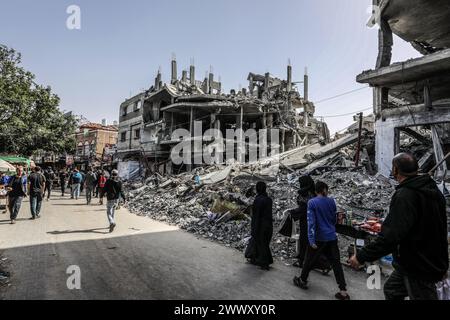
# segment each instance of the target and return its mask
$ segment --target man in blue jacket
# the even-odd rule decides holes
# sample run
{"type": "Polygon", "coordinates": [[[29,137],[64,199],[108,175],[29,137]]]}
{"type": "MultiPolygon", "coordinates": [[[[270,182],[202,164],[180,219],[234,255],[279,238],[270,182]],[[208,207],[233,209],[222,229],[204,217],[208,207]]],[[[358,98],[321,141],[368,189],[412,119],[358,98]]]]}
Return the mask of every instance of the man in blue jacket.
{"type": "Polygon", "coordinates": [[[294,284],[303,289],[308,289],[307,281],[309,274],[322,254],[328,259],[331,264],[340,292],[334,296],[340,300],[350,300],[346,287],[346,283],[342,266],[340,260],[340,255],[336,233],[337,213],[336,203],[333,198],[328,197],[328,186],[323,182],[316,182],[315,189],[317,196],[308,202],[308,238],[310,246],[307,252],[303,270],[300,277],[295,277],[294,284]]]}
{"type": "Polygon", "coordinates": [[[82,176],[79,171],[78,169],[75,169],[72,176],[72,198],[76,199],[77,201],[80,195],[80,189],[82,181],[82,176]]]}

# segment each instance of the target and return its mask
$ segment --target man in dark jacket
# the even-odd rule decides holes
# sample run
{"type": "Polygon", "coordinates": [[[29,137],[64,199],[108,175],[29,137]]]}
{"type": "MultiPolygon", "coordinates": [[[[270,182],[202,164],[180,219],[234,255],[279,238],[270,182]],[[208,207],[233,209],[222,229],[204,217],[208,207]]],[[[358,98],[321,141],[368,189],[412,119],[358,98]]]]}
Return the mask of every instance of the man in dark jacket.
{"type": "Polygon", "coordinates": [[[21,208],[22,202],[27,193],[26,178],[23,174],[23,167],[18,167],[16,171],[16,175],[10,180],[7,188],[8,192],[8,206],[10,213],[11,224],[15,224],[18,214],[21,208]]]}
{"type": "Polygon", "coordinates": [[[110,232],[113,232],[116,226],[115,219],[115,211],[118,205],[121,195],[123,199],[127,200],[123,191],[122,183],[119,179],[117,170],[113,170],[111,178],[106,181],[104,188],[104,192],[107,198],[107,216],[109,221],[110,227],[110,232]]]}
{"type": "Polygon", "coordinates": [[[40,212],[41,210],[44,191],[46,180],[45,176],[42,173],[40,167],[35,167],[33,173],[29,175],[28,182],[28,188],[30,199],[31,219],[34,220],[37,218],[40,218],[40,212]]]}
{"type": "Polygon", "coordinates": [[[252,241],[254,241],[256,250],[255,257],[252,262],[260,267],[264,270],[269,270],[272,263],[273,265],[273,257],[270,248],[270,244],[273,233],[273,223],[272,208],[273,206],[272,199],[268,196],[266,191],[267,187],[264,182],[258,182],[256,186],[257,196],[254,202],[251,225],[251,229],[252,241]]]}
{"type": "Polygon", "coordinates": [[[387,300],[402,300],[408,297],[412,300],[436,300],[437,296],[435,284],[443,279],[449,267],[446,206],[445,199],[432,178],[428,175],[418,175],[418,161],[411,155],[403,153],[396,156],[393,160],[393,174],[396,180],[400,183],[391,201],[390,212],[384,223],[379,238],[364,248],[355,256],[351,258],[350,263],[355,268],[366,262],[372,262],[392,253],[394,258],[393,265],[395,270],[385,285],[384,291],[387,300]]]}
{"type": "Polygon", "coordinates": [[[67,173],[65,169],[62,169],[59,174],[59,177],[61,189],[61,196],[64,197],[65,195],[65,187],[66,181],[68,177],[67,173]]]}
{"type": "Polygon", "coordinates": [[[45,198],[45,194],[47,191],[47,201],[49,201],[51,196],[51,193],[53,188],[53,184],[56,177],[56,176],[51,167],[49,167],[44,173],[44,175],[46,179],[45,185],[44,196],[45,198]]]}
{"type": "Polygon", "coordinates": [[[85,182],[84,182],[86,193],[85,192],[87,204],[89,205],[91,204],[92,194],[93,194],[95,185],[97,181],[97,178],[95,174],[90,167],[88,170],[88,172],[85,177],[85,182]]]}

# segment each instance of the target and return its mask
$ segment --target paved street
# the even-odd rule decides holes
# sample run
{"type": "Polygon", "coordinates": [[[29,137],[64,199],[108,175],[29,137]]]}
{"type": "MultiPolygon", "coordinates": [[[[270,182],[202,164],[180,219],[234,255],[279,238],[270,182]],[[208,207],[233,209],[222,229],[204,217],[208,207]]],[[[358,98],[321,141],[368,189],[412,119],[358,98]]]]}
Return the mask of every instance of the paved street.
{"type": "MultiPolygon", "coordinates": [[[[11,286],[3,296],[7,299],[251,299],[332,299],[337,288],[333,277],[312,273],[310,290],[305,292],[293,286],[291,281],[297,269],[290,267],[278,262],[270,272],[265,272],[246,264],[240,252],[206,241],[167,225],[134,215],[123,209],[118,212],[117,221],[118,226],[114,234],[108,233],[105,208],[97,205],[85,206],[83,200],[76,201],[65,198],[55,197],[49,202],[45,202],[41,220],[29,221],[29,202],[24,202],[17,225],[10,225],[6,214],[0,214],[0,250],[8,260],[9,268],[12,273],[11,286]],[[81,268],[81,290],[68,290],[66,283],[68,276],[65,271],[73,264],[81,268]]],[[[366,275],[346,269],[349,291],[353,299],[383,299],[382,291],[366,290],[366,275]]]]}

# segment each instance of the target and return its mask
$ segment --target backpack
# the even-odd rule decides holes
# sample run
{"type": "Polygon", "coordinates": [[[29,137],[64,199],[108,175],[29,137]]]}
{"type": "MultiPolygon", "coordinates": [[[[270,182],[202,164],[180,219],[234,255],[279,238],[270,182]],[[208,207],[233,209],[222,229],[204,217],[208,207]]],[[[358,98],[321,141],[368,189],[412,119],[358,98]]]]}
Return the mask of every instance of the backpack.
{"type": "Polygon", "coordinates": [[[103,188],[104,187],[107,180],[105,176],[101,176],[99,179],[99,187],[103,188]]]}
{"type": "Polygon", "coordinates": [[[82,177],[80,173],[75,173],[72,178],[72,180],[73,184],[77,184],[81,183],[82,177]]]}

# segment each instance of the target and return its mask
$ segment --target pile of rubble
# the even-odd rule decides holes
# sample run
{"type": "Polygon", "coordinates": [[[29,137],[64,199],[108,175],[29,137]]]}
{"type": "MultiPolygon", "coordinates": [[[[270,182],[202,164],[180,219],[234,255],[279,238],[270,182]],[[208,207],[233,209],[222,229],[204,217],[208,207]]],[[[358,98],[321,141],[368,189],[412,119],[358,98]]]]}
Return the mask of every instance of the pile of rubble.
{"type": "MultiPolygon", "coordinates": [[[[161,182],[150,178],[144,183],[128,183],[129,209],[134,213],[177,226],[200,237],[221,243],[226,246],[240,250],[244,249],[250,235],[250,227],[252,203],[256,195],[254,187],[257,181],[264,181],[268,184],[269,196],[273,199],[274,233],[272,248],[275,258],[288,259],[294,255],[295,247],[294,241],[276,233],[286,211],[295,208],[298,187],[298,177],[305,173],[304,170],[280,172],[274,176],[263,176],[253,172],[248,172],[236,165],[222,168],[213,167],[177,176],[164,178],[161,182]]],[[[311,172],[314,179],[326,182],[331,188],[330,192],[335,199],[340,210],[351,210],[362,215],[382,211],[387,208],[394,189],[389,180],[381,176],[369,176],[364,169],[326,168],[318,168],[311,172]]]]}

